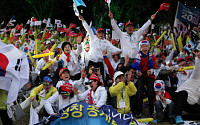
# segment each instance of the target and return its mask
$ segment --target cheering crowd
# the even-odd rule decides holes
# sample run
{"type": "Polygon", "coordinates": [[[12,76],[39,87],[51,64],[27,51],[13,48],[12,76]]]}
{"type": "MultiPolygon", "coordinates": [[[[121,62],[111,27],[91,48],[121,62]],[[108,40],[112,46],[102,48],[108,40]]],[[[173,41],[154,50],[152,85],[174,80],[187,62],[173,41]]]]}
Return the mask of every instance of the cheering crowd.
{"type": "MultiPolygon", "coordinates": [[[[125,33],[117,25],[112,12],[109,12],[109,16],[113,30],[116,34],[120,42],[117,44],[112,44],[113,39],[109,37],[105,38],[105,30],[101,27],[94,32],[91,27],[80,14],[77,18],[81,21],[86,33],[79,29],[71,28],[69,32],[75,32],[78,36],[69,36],[67,32],[61,32],[58,27],[51,28],[32,26],[24,26],[21,24],[16,27],[7,27],[5,31],[1,30],[1,42],[8,44],[12,44],[23,52],[28,57],[30,73],[29,81],[22,89],[31,90],[30,96],[19,103],[23,110],[31,105],[35,108],[36,112],[44,116],[55,115],[59,115],[59,110],[74,102],[84,102],[99,108],[103,105],[110,105],[122,114],[133,113],[135,118],[142,118],[142,111],[144,107],[143,103],[148,103],[149,111],[149,116],[155,119],[159,123],[167,119],[171,123],[179,124],[185,122],[182,120],[200,120],[200,82],[199,84],[200,73],[198,69],[200,68],[200,52],[199,41],[200,34],[198,26],[192,26],[190,30],[186,33],[178,32],[177,28],[166,29],[162,28],[161,32],[168,31],[159,43],[155,44],[159,37],[159,33],[150,29],[152,22],[156,17],[154,13],[141,28],[134,30],[134,25],[130,21],[125,24],[125,33]],[[189,46],[190,41],[195,42],[195,49],[190,51],[190,48],[181,48],[176,41],[180,36],[183,46],[189,46]],[[40,58],[36,58],[32,60],[28,54],[35,55],[37,52],[44,55],[53,52],[53,55],[44,56],[40,58]],[[195,65],[194,69],[184,70],[185,67],[191,67],[195,65]],[[52,63],[45,70],[44,66],[50,63],[52,63]],[[182,114],[182,111],[185,111],[189,114],[182,114]],[[170,41],[167,45],[165,41],[170,41]],[[175,44],[172,43],[174,38],[175,44]]],[[[12,123],[6,112],[7,108],[5,103],[7,96],[7,91],[0,90],[0,116],[4,125],[11,125],[12,123]]]]}

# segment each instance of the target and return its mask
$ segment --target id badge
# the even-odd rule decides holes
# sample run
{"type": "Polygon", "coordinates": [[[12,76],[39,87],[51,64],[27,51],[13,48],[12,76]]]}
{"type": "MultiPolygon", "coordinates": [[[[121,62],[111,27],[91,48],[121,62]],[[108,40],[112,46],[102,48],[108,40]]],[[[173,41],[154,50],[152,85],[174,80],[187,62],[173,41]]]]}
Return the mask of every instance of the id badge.
{"type": "Polygon", "coordinates": [[[119,101],[119,107],[121,108],[125,108],[125,100],[123,99],[119,101]]]}

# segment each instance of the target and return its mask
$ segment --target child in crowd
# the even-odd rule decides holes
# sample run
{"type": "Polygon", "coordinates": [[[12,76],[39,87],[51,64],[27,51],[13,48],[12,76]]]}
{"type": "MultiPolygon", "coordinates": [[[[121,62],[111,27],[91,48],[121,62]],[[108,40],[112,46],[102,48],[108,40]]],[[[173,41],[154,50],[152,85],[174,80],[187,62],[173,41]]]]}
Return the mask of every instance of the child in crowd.
{"type": "Polygon", "coordinates": [[[149,116],[152,117],[153,115],[153,110],[154,106],[153,101],[155,96],[154,87],[153,87],[155,79],[155,75],[153,73],[153,68],[155,68],[155,59],[154,55],[151,54],[150,50],[150,46],[149,41],[145,40],[144,40],[139,43],[139,50],[140,50],[137,55],[135,61],[132,66],[133,68],[137,70],[138,73],[137,74],[139,77],[137,81],[136,86],[137,90],[136,97],[138,101],[137,105],[136,106],[137,114],[136,112],[136,117],[141,117],[142,108],[143,100],[143,96],[144,84],[145,86],[146,84],[148,93],[147,93],[149,104],[149,116]]]}
{"type": "Polygon", "coordinates": [[[174,122],[174,117],[173,112],[174,106],[174,102],[173,102],[171,97],[167,91],[165,91],[165,84],[163,80],[156,80],[154,84],[154,90],[156,94],[155,99],[155,103],[154,101],[155,108],[156,118],[158,123],[163,122],[165,118],[165,114],[163,113],[167,113],[168,121],[173,124],[174,122]]]}

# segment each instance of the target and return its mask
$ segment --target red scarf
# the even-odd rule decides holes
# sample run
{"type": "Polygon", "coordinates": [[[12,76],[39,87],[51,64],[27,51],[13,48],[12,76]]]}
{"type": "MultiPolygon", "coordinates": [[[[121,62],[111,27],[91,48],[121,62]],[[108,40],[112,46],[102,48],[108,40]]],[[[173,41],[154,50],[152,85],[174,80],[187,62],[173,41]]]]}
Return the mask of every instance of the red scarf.
{"type": "Polygon", "coordinates": [[[70,62],[70,53],[68,54],[64,52],[64,53],[67,57],[66,61],[69,62],[70,62]]]}
{"type": "Polygon", "coordinates": [[[90,50],[85,50],[87,52],[90,50]]]}
{"type": "Polygon", "coordinates": [[[91,96],[92,89],[91,89],[87,96],[88,100],[87,101],[88,104],[93,104],[92,95],[91,96]]]}

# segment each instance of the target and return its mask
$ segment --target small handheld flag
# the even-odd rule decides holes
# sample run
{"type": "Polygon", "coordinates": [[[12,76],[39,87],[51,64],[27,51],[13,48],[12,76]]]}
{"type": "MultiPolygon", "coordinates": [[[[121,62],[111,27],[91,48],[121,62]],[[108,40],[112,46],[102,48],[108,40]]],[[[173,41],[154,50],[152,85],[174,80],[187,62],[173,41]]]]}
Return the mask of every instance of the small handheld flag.
{"type": "Polygon", "coordinates": [[[184,49],[190,51],[188,52],[192,52],[192,51],[195,47],[195,45],[191,40],[189,41],[188,42],[184,47],[184,49]]]}
{"type": "Polygon", "coordinates": [[[82,6],[86,7],[85,3],[81,0],[74,0],[74,1],[77,7],[78,6],[82,6]]]}
{"type": "Polygon", "coordinates": [[[76,5],[74,1],[73,2],[73,8],[76,16],[79,16],[79,12],[76,5]]]}
{"type": "Polygon", "coordinates": [[[169,11],[168,10],[170,6],[170,4],[168,3],[162,3],[160,6],[160,7],[155,14],[159,13],[157,12],[164,9],[165,11],[169,11]]]}
{"type": "Polygon", "coordinates": [[[106,0],[104,1],[108,3],[109,10],[110,12],[110,6],[111,0],[106,0]]]}

